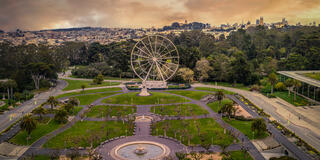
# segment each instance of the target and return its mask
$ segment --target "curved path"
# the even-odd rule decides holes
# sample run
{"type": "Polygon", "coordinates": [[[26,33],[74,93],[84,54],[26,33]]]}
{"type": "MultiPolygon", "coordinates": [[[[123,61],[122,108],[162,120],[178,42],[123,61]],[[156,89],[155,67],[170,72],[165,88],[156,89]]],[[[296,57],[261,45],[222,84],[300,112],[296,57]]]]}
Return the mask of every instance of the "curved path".
{"type": "MultiPolygon", "coordinates": [[[[96,149],[103,155],[104,159],[111,159],[109,153],[111,149],[117,145],[127,142],[141,140],[148,140],[153,141],[167,145],[171,150],[172,157],[176,151],[182,151],[187,152],[191,150],[200,151],[204,151],[204,149],[200,147],[187,147],[173,139],[169,138],[162,138],[155,136],[150,136],[150,123],[142,122],[136,122],[136,128],[135,135],[133,136],[122,138],[105,143],[96,149]]],[[[177,96],[182,97],[191,101],[185,103],[191,103],[196,104],[205,109],[210,113],[207,115],[201,115],[197,118],[205,118],[209,117],[213,118],[222,126],[229,130],[236,137],[242,140],[244,146],[254,158],[260,160],[264,159],[255,147],[246,136],[231,126],[224,122],[221,118],[221,116],[211,110],[205,103],[183,96],[165,92],[165,93],[170,94],[177,96]]],[[[81,120],[80,115],[85,112],[88,108],[87,106],[83,106],[83,108],[73,120],[62,127],[52,132],[36,141],[24,155],[29,155],[33,153],[45,153],[56,152],[56,150],[41,148],[41,147],[46,141],[69,128],[75,123],[80,120],[81,120]]],[[[158,116],[150,112],[150,108],[157,105],[137,105],[137,115],[150,115],[159,120],[158,116]]],[[[101,98],[91,104],[94,105],[102,104],[101,101],[109,97],[126,93],[124,92],[101,98]]],[[[242,147],[238,144],[233,144],[226,149],[229,151],[236,150],[240,150],[242,147]]],[[[216,152],[220,152],[221,148],[218,146],[212,146],[210,150],[216,152]]],[[[170,116],[165,116],[164,119],[175,119],[178,117],[170,116]]],[[[97,121],[101,121],[102,119],[91,118],[87,118],[87,120],[97,121]]],[[[183,117],[183,119],[187,119],[192,117],[183,117]]],[[[160,104],[163,105],[174,105],[172,104],[160,104]]],[[[158,92],[164,92],[162,91],[155,91],[158,92]]],[[[176,104],[182,104],[181,102],[176,104]]],[[[65,153],[64,151],[59,153],[65,153]]]]}
{"type": "MultiPolygon", "coordinates": [[[[281,124],[293,132],[309,144],[315,148],[319,151],[320,151],[320,133],[312,131],[308,128],[314,123],[308,123],[310,120],[301,119],[301,121],[305,121],[304,125],[297,125],[295,124],[300,122],[296,121],[290,121],[290,124],[288,119],[279,114],[277,110],[278,108],[282,108],[286,111],[287,111],[293,114],[290,115],[299,115],[300,117],[300,113],[298,113],[288,106],[286,106],[282,105],[278,107],[276,106],[281,104],[276,103],[270,99],[258,93],[248,91],[234,88],[219,86],[200,84],[195,84],[191,86],[194,87],[202,87],[213,88],[222,89],[234,92],[239,94],[243,96],[249,100],[254,104],[260,108],[264,110],[264,112],[265,112],[270,115],[281,124]]],[[[315,125],[311,127],[319,127],[320,129],[319,125],[315,125]]],[[[308,117],[303,117],[306,118],[308,117]]]]}

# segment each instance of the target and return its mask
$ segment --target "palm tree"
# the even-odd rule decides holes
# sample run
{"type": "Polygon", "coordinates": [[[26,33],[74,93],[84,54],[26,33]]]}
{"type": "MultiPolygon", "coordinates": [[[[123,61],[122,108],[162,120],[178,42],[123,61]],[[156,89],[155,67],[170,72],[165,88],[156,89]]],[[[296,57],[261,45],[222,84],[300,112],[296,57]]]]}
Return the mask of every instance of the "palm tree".
{"type": "Polygon", "coordinates": [[[67,122],[67,119],[68,115],[67,111],[63,109],[59,109],[55,114],[54,119],[56,121],[59,123],[63,123],[67,122]]]}
{"type": "Polygon", "coordinates": [[[224,104],[220,110],[221,113],[226,113],[227,114],[229,119],[230,119],[232,114],[236,111],[233,105],[233,103],[228,103],[224,104]]]}
{"type": "Polygon", "coordinates": [[[219,102],[219,106],[221,109],[221,103],[224,97],[225,96],[223,91],[222,90],[218,90],[215,94],[216,97],[219,102]]]}
{"type": "Polygon", "coordinates": [[[59,104],[59,103],[54,96],[50,96],[46,102],[48,104],[50,104],[52,111],[54,107],[59,104]]]}
{"type": "Polygon", "coordinates": [[[68,103],[74,106],[78,106],[80,102],[79,101],[78,99],[74,97],[70,97],[68,101],[68,103]]]}
{"type": "Polygon", "coordinates": [[[43,106],[42,106],[35,108],[32,112],[32,113],[37,114],[39,114],[41,121],[42,119],[42,115],[47,113],[47,111],[44,107],[43,109],[43,106]]]}
{"type": "Polygon", "coordinates": [[[271,94],[273,94],[273,89],[275,84],[278,80],[277,75],[274,73],[270,73],[268,77],[268,80],[271,84],[271,94]]]}
{"type": "Polygon", "coordinates": [[[290,90],[293,85],[294,82],[293,79],[290,78],[286,80],[285,83],[286,86],[288,90],[288,96],[290,96],[290,90]]]}
{"type": "Polygon", "coordinates": [[[31,114],[29,114],[25,115],[22,119],[22,120],[20,124],[21,129],[26,131],[28,135],[27,139],[27,141],[30,136],[30,132],[31,134],[32,130],[36,129],[36,125],[37,125],[35,120],[32,116],[31,114]]]}
{"type": "Polygon", "coordinates": [[[295,90],[294,93],[294,100],[296,100],[296,95],[298,91],[298,88],[302,86],[300,85],[302,85],[300,81],[296,80],[293,80],[293,85],[295,90]]]}
{"type": "Polygon", "coordinates": [[[251,126],[251,130],[253,131],[257,131],[257,134],[260,135],[266,131],[267,129],[266,123],[265,123],[264,119],[260,118],[259,119],[255,119],[251,126]]]}

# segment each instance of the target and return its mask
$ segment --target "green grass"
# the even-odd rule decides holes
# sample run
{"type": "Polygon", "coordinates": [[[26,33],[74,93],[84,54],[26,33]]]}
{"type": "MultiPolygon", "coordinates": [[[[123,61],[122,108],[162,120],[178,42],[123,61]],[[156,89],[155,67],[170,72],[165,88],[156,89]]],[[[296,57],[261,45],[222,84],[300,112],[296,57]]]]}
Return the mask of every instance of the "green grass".
{"type": "Polygon", "coordinates": [[[188,133],[190,136],[190,145],[194,145],[202,143],[201,142],[200,136],[198,134],[198,130],[195,124],[199,124],[200,131],[200,135],[204,135],[206,141],[215,145],[223,145],[227,146],[233,143],[234,138],[230,135],[228,133],[224,134],[224,129],[214,120],[210,118],[204,118],[206,119],[188,120],[169,120],[161,121],[155,124],[157,129],[152,128],[154,129],[152,131],[152,135],[157,135],[157,130],[159,135],[164,135],[164,131],[163,127],[165,127],[167,122],[169,124],[169,128],[167,132],[167,136],[175,138],[179,140],[183,132],[184,132],[185,137],[182,136],[181,140],[183,144],[188,145],[188,133]],[[176,138],[175,135],[175,131],[176,133],[176,138]]]}
{"type": "Polygon", "coordinates": [[[158,106],[154,106],[151,108],[151,112],[162,115],[166,115],[175,116],[179,115],[179,111],[181,116],[186,116],[199,115],[208,114],[209,112],[201,107],[195,104],[183,104],[179,105],[172,105],[158,106]],[[162,107],[162,112],[161,110],[162,107]],[[154,111],[155,108],[155,113],[154,111]]]}
{"type": "Polygon", "coordinates": [[[56,96],[56,98],[60,98],[70,96],[72,96],[84,94],[94,93],[103,92],[119,91],[122,89],[118,87],[113,87],[115,88],[105,88],[99,89],[87,90],[76,92],[67,93],[56,96]]]}
{"type": "Polygon", "coordinates": [[[216,101],[208,104],[208,105],[214,112],[218,113],[218,112],[222,106],[228,103],[233,103],[233,101],[232,100],[228,98],[224,98],[221,102],[221,106],[219,105],[219,101],[216,101]]]}
{"type": "Polygon", "coordinates": [[[26,131],[21,131],[16,134],[12,139],[8,140],[12,143],[20,145],[29,145],[31,144],[43,136],[53,131],[61,126],[61,125],[52,120],[50,120],[49,123],[38,123],[36,129],[32,131],[30,135],[32,137],[27,141],[27,136],[28,136],[26,131]]]}
{"type": "Polygon", "coordinates": [[[139,105],[156,104],[160,104],[179,103],[188,102],[190,101],[183,98],[177,96],[171,95],[164,93],[155,92],[151,92],[151,93],[153,95],[144,97],[140,96],[137,96],[138,92],[130,92],[132,93],[128,93],[114,96],[103,100],[104,103],[115,104],[132,104],[139,105]]]}
{"type": "Polygon", "coordinates": [[[86,85],[86,88],[100,87],[105,86],[109,86],[118,85],[121,83],[117,82],[102,82],[102,84],[96,85],[91,85],[92,81],[76,80],[75,80],[63,79],[68,82],[67,88],[66,86],[63,90],[64,91],[77,89],[81,89],[81,85],[86,85]]]}
{"type": "Polygon", "coordinates": [[[320,72],[315,72],[317,73],[304,73],[303,75],[316,80],[320,81],[320,72]]]}
{"type": "MultiPolygon", "coordinates": [[[[239,83],[237,83],[234,85],[230,84],[232,83],[222,82],[217,82],[218,87],[219,86],[229,87],[234,88],[245,90],[250,90],[250,88],[249,87],[239,83]]],[[[214,85],[217,83],[214,82],[208,82],[209,84],[214,85]]]]}
{"type": "Polygon", "coordinates": [[[216,92],[220,90],[225,94],[232,95],[236,94],[233,92],[222,89],[211,88],[205,87],[197,87],[194,89],[198,90],[202,90],[207,91],[216,92]]]}
{"type": "Polygon", "coordinates": [[[166,92],[180,95],[191,98],[192,99],[199,100],[203,97],[209,94],[212,94],[208,92],[194,91],[188,91],[180,90],[182,91],[178,90],[180,91],[166,91],[166,92]]]}
{"type": "Polygon", "coordinates": [[[75,115],[74,116],[78,114],[83,108],[84,107],[79,106],[75,106],[73,111],[72,111],[71,115],[75,115]]]}
{"type": "Polygon", "coordinates": [[[105,117],[106,114],[109,109],[110,108],[111,108],[109,117],[110,116],[117,116],[119,113],[123,115],[128,115],[136,112],[136,107],[128,106],[107,106],[99,105],[91,108],[86,114],[87,117],[93,117],[98,118],[105,117]]]}
{"type": "Polygon", "coordinates": [[[241,151],[232,151],[228,152],[229,154],[231,159],[234,160],[253,160],[253,159],[250,155],[249,153],[241,151]]]}
{"type": "Polygon", "coordinates": [[[93,147],[95,147],[99,145],[99,144],[107,139],[107,132],[108,134],[108,139],[120,136],[122,136],[127,135],[125,131],[128,127],[127,123],[123,124],[122,122],[112,121],[101,122],[95,121],[81,121],[83,122],[77,121],[72,127],[61,133],[57,135],[48,141],[44,144],[44,147],[49,148],[54,148],[58,149],[76,147],[88,147],[91,145],[89,144],[90,138],[93,142],[93,147]]]}
{"type": "Polygon", "coordinates": [[[250,139],[261,139],[266,137],[270,135],[266,132],[265,132],[261,135],[257,136],[259,135],[257,133],[254,133],[254,135],[251,129],[251,124],[252,126],[253,121],[242,121],[233,119],[229,120],[227,117],[223,117],[223,120],[227,123],[234,127],[244,134],[250,139]]]}
{"type": "Polygon", "coordinates": [[[292,92],[289,97],[288,95],[288,92],[282,92],[276,91],[278,92],[274,92],[274,95],[288,102],[293,105],[298,106],[307,106],[309,104],[307,100],[304,98],[298,95],[296,95],[296,100],[294,100],[294,95],[292,92]]]}
{"type": "Polygon", "coordinates": [[[112,95],[119,93],[121,92],[109,92],[107,93],[101,93],[86,95],[76,96],[76,98],[80,101],[80,105],[88,105],[100,98],[106,97],[112,95]]]}

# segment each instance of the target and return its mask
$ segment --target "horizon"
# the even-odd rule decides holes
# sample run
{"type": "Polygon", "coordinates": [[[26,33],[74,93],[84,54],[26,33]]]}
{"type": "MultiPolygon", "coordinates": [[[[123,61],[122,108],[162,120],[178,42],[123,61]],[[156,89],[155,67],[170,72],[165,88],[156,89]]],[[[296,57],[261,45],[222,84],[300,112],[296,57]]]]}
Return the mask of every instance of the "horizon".
{"type": "Polygon", "coordinates": [[[40,1],[28,0],[22,1],[2,0],[2,4],[0,7],[0,29],[7,32],[18,29],[31,31],[67,28],[97,27],[108,28],[149,28],[153,27],[157,28],[169,25],[173,22],[184,22],[186,19],[189,22],[197,22],[208,23],[214,26],[222,24],[246,23],[248,21],[253,23],[262,16],[266,23],[279,22],[285,17],[291,25],[300,22],[303,24],[308,24],[313,22],[320,23],[320,0],[262,0],[258,1],[252,0],[226,0],[222,1],[212,0],[158,0],[151,2],[144,0],[93,0],[95,1],[73,0],[60,0],[54,1],[50,0],[40,1]]]}

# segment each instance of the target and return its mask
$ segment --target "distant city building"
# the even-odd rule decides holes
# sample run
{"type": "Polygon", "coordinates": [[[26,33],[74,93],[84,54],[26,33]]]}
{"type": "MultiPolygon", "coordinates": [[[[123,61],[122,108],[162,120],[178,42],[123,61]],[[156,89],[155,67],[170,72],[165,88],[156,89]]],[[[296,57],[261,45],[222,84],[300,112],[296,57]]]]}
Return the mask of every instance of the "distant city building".
{"type": "Polygon", "coordinates": [[[264,25],[264,21],[262,16],[261,16],[259,21],[259,25],[264,25]]]}

